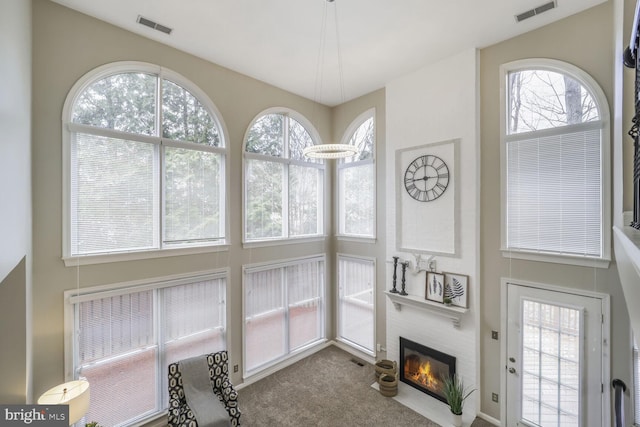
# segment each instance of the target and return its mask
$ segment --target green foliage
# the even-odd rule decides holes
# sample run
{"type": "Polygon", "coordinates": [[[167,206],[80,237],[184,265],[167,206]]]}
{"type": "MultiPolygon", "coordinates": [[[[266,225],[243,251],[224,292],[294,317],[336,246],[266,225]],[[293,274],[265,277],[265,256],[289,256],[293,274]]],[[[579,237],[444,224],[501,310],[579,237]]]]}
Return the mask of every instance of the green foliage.
{"type": "Polygon", "coordinates": [[[86,422],[85,427],[102,427],[98,422],[94,421],[91,422],[87,423],[86,422]]]}
{"type": "Polygon", "coordinates": [[[476,389],[474,389],[467,391],[464,386],[463,381],[457,374],[452,376],[446,376],[442,378],[443,386],[442,391],[450,407],[451,412],[456,415],[461,415],[465,399],[476,389]]]}

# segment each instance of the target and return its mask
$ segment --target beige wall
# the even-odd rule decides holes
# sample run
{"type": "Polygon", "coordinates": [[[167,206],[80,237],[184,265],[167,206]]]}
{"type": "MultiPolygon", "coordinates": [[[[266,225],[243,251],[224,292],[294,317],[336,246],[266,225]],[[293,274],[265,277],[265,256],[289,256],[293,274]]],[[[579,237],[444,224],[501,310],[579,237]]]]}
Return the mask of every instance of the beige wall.
{"type": "MultiPolygon", "coordinates": [[[[505,277],[611,294],[611,378],[619,378],[631,385],[629,321],[616,268],[613,262],[608,269],[600,269],[507,259],[502,257],[500,250],[500,199],[499,66],[504,63],[525,58],[553,58],[568,62],[582,69],[592,76],[603,89],[611,106],[613,95],[613,9],[612,2],[601,5],[540,29],[481,50],[481,213],[481,257],[483,292],[481,298],[482,315],[481,346],[482,359],[481,372],[482,386],[481,411],[497,419],[500,415],[500,406],[491,401],[491,392],[500,392],[500,342],[491,339],[491,330],[500,330],[500,279],[505,277]]],[[[629,409],[631,405],[627,400],[625,407],[629,409]]]]}
{"type": "MultiPolygon", "coordinates": [[[[330,242],[285,245],[274,248],[243,249],[241,243],[241,214],[242,144],[245,132],[252,119],[266,108],[275,106],[288,107],[301,113],[313,122],[323,140],[330,140],[331,109],[289,93],[73,11],[46,0],[35,0],[33,4],[33,110],[34,118],[33,135],[34,273],[34,396],[64,380],[63,323],[63,291],[77,287],[77,276],[81,287],[129,281],[229,266],[230,276],[228,287],[228,346],[232,365],[238,364],[242,373],[242,341],[241,264],[288,258],[327,252],[330,242]],[[183,75],[202,89],[216,105],[228,130],[227,140],[230,150],[229,214],[231,249],[224,252],[104,264],[79,267],[65,267],[62,261],[62,143],[61,117],[63,104],[71,86],[82,76],[99,65],[122,60],[142,61],[164,66],[183,75]]],[[[237,373],[232,379],[237,383],[242,381],[237,373]]]]}
{"type": "Polygon", "coordinates": [[[0,364],[4,378],[0,383],[0,403],[25,403],[30,396],[31,352],[28,338],[30,307],[32,248],[31,207],[31,2],[22,0],[7,0],[0,2],[0,89],[0,176],[0,235],[2,239],[0,246],[0,343],[0,364]]]}

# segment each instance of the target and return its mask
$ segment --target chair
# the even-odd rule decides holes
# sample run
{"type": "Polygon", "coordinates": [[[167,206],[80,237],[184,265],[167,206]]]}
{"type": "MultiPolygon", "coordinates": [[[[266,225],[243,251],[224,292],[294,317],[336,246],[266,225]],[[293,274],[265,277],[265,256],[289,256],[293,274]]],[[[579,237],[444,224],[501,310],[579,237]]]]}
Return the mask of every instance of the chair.
{"type": "MultiPolygon", "coordinates": [[[[238,394],[231,383],[228,374],[228,355],[225,350],[205,355],[209,369],[209,373],[214,391],[229,414],[231,425],[235,427],[240,425],[239,419],[241,414],[239,409],[237,400],[238,394]]],[[[182,377],[179,367],[179,362],[175,362],[170,364],[168,368],[168,388],[169,394],[168,427],[197,427],[198,425],[194,415],[186,402],[182,377]]]]}

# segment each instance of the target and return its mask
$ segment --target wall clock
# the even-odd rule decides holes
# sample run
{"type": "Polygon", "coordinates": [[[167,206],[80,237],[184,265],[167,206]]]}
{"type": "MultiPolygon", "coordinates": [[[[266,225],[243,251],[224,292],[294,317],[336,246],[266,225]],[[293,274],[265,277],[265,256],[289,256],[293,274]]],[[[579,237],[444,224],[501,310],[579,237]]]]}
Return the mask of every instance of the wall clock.
{"type": "Polygon", "coordinates": [[[459,197],[460,190],[458,149],[461,139],[453,139],[422,145],[396,149],[395,189],[396,207],[395,223],[396,227],[396,248],[401,252],[414,253],[428,253],[432,255],[459,256],[460,243],[459,238],[460,212],[459,197]]]}
{"type": "Polygon", "coordinates": [[[449,169],[445,161],[438,156],[427,154],[416,158],[407,166],[404,176],[404,187],[408,194],[414,199],[421,202],[428,202],[438,199],[445,191],[449,184],[449,169]]]}

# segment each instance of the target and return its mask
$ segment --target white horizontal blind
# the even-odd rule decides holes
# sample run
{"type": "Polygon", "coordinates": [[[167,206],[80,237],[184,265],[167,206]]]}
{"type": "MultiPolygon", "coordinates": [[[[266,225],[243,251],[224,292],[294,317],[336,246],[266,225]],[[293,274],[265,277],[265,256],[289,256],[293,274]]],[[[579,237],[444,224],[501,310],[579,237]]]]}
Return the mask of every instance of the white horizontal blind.
{"type": "Polygon", "coordinates": [[[322,205],[322,193],[324,177],[323,170],[313,167],[309,167],[291,164],[288,169],[289,183],[289,201],[288,205],[289,217],[289,236],[311,236],[319,234],[319,230],[322,230],[322,212],[320,208],[322,205]]]}
{"type": "Polygon", "coordinates": [[[169,246],[193,246],[208,242],[217,243],[225,240],[225,146],[220,124],[215,114],[215,108],[202,91],[171,71],[139,64],[125,67],[113,65],[114,71],[139,68],[144,72],[127,71],[111,74],[107,67],[93,76],[84,77],[90,84],[78,86],[78,92],[68,95],[73,101],[65,130],[68,134],[69,199],[65,256],[103,254],[163,249],[169,246]],[[160,75],[171,77],[180,83],[168,80],[160,75]]]}
{"type": "Polygon", "coordinates": [[[154,230],[158,222],[157,198],[158,188],[158,178],[157,145],[148,143],[81,133],[72,133],[72,153],[74,172],[71,176],[71,187],[72,199],[71,212],[72,254],[85,254],[118,250],[130,250],[156,248],[158,244],[154,230]]]}
{"type": "Polygon", "coordinates": [[[548,133],[542,136],[513,136],[506,142],[507,167],[506,216],[508,249],[547,253],[602,257],[602,213],[601,128],[590,125],[585,127],[574,127],[572,131],[548,133]]]}
{"type": "Polygon", "coordinates": [[[245,180],[244,185],[244,229],[243,234],[245,241],[261,241],[293,237],[316,236],[323,234],[324,172],[326,166],[317,159],[309,159],[303,155],[304,148],[314,144],[314,139],[303,122],[303,118],[293,119],[294,111],[262,114],[252,124],[247,133],[244,149],[245,180]]]}
{"type": "Polygon", "coordinates": [[[79,376],[86,377],[91,384],[91,405],[85,421],[98,420],[104,426],[128,425],[160,412],[165,408],[168,401],[166,380],[168,364],[193,356],[225,349],[225,277],[208,276],[182,280],[180,284],[168,286],[162,282],[143,286],[143,291],[136,288],[122,289],[115,293],[109,291],[96,293],[93,299],[89,293],[75,300],[75,328],[79,332],[75,341],[74,367],[79,376]]]}
{"type": "Polygon", "coordinates": [[[222,200],[219,183],[224,179],[222,175],[224,157],[219,154],[182,148],[164,147],[165,162],[164,221],[164,244],[202,241],[220,239],[224,237],[224,228],[221,220],[222,200]]]}
{"type": "Polygon", "coordinates": [[[367,237],[373,237],[375,233],[375,168],[373,162],[365,162],[356,164],[346,164],[338,168],[338,179],[340,203],[340,233],[347,235],[367,237]]]}
{"type": "Polygon", "coordinates": [[[375,180],[375,164],[374,160],[375,146],[375,122],[371,112],[366,112],[366,118],[353,132],[349,137],[349,144],[357,147],[359,151],[356,155],[342,159],[338,164],[338,225],[340,234],[345,235],[371,238],[375,236],[375,215],[376,211],[375,180]]]}
{"type": "Polygon", "coordinates": [[[375,276],[375,263],[371,260],[350,257],[339,255],[338,260],[339,300],[338,315],[338,331],[340,338],[359,347],[373,354],[374,350],[374,298],[375,276]]]}
{"type": "Polygon", "coordinates": [[[251,374],[283,358],[298,349],[318,341],[324,337],[324,259],[319,257],[309,259],[278,263],[271,266],[263,266],[259,268],[245,268],[244,279],[244,304],[245,326],[244,334],[245,350],[245,367],[247,372],[251,374]]]}

